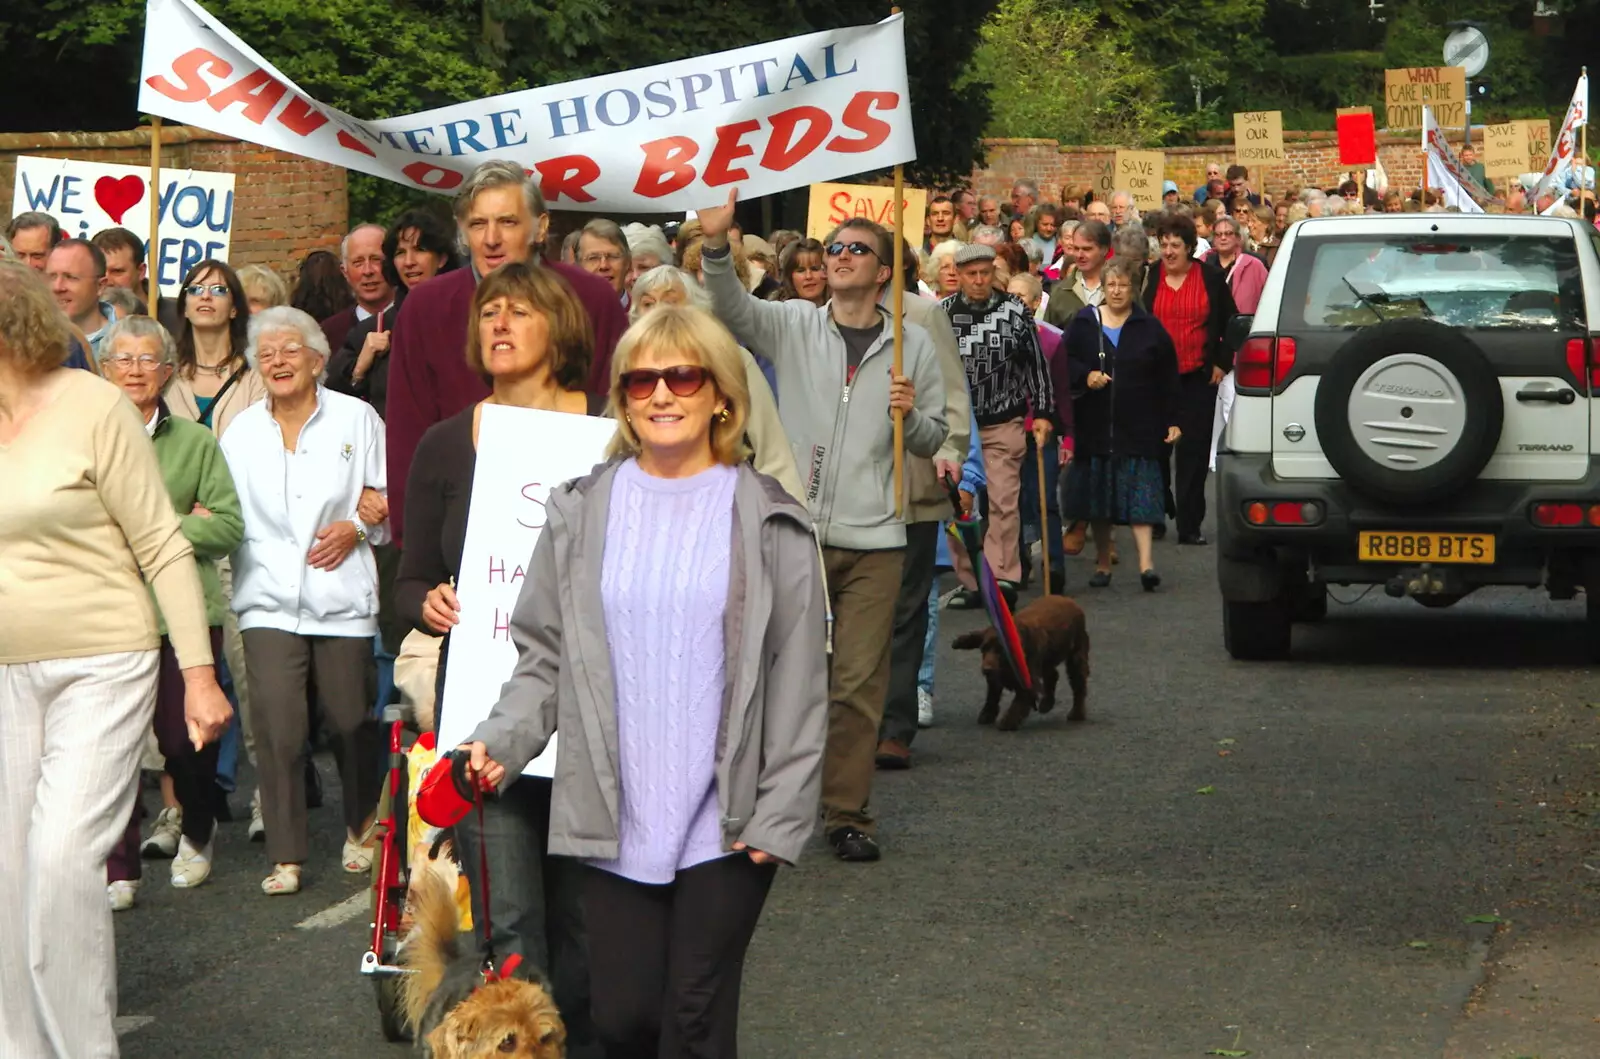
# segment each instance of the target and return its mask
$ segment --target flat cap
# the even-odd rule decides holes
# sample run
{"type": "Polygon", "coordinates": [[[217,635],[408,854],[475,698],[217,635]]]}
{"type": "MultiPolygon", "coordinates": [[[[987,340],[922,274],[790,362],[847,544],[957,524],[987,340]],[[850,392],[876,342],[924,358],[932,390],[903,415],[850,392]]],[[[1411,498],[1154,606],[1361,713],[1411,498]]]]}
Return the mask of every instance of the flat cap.
{"type": "Polygon", "coordinates": [[[994,260],[997,256],[994,248],[986,244],[974,243],[966,243],[954,252],[954,262],[958,267],[970,263],[988,260],[994,260]]]}

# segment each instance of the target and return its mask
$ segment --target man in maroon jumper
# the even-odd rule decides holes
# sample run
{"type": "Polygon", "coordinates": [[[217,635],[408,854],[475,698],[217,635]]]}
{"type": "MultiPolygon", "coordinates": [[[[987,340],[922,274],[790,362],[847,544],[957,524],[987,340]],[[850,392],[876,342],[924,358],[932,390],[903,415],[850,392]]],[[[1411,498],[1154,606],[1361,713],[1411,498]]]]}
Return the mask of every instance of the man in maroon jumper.
{"type": "Polygon", "coordinates": [[[465,364],[469,308],[479,279],[508,262],[535,262],[561,273],[573,287],[589,315],[596,336],[588,388],[597,395],[609,392],[610,357],[628,322],[611,284],[573,265],[544,262],[539,255],[550,222],[541,191],[518,165],[501,160],[481,164],[467,177],[455,199],[454,215],[470,255],[470,266],[442,274],[415,289],[402,303],[393,331],[387,409],[387,446],[390,522],[398,544],[404,523],[405,485],[415,451],[426,429],[490,395],[488,384],[465,364]]]}

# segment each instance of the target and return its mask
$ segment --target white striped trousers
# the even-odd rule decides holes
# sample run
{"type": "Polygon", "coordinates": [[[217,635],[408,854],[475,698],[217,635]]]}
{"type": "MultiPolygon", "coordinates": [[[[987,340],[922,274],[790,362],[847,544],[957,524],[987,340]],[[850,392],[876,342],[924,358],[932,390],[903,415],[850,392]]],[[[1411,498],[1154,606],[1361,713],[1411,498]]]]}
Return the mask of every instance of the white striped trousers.
{"type": "Polygon", "coordinates": [[[152,723],[159,654],[154,650],[0,665],[0,854],[9,860],[0,870],[0,1059],[115,1059],[119,1052],[113,1025],[116,1009],[116,968],[114,938],[105,880],[106,860],[127,824],[135,794],[141,747],[152,723]]]}

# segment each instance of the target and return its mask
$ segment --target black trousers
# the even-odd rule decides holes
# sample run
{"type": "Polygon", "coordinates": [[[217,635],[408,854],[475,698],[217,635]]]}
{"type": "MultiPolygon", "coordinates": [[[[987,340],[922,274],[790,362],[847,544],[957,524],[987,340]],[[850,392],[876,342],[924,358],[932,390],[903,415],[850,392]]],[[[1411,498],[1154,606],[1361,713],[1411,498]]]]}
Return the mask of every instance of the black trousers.
{"type": "Polygon", "coordinates": [[[891,646],[889,682],[880,730],[880,739],[894,739],[910,746],[918,731],[918,675],[922,664],[928,624],[928,598],[933,585],[940,522],[910,522],[906,526],[907,541],[902,568],[902,579],[896,602],[891,646]]]}
{"type": "Polygon", "coordinates": [[[642,884],[594,867],[584,869],[584,911],[589,930],[592,1018],[607,1059],[736,1059],[739,1003],[744,958],[777,867],[757,865],[740,852],[678,872],[673,882],[663,885],[642,884]]]}
{"type": "MultiPolygon", "coordinates": [[[[1205,486],[1209,469],[1210,447],[1218,388],[1210,383],[1212,368],[1208,367],[1180,376],[1178,424],[1183,436],[1173,448],[1172,490],[1168,507],[1174,509],[1179,537],[1199,535],[1206,512],[1205,486]]],[[[1163,460],[1163,471],[1168,470],[1163,460]]]]}

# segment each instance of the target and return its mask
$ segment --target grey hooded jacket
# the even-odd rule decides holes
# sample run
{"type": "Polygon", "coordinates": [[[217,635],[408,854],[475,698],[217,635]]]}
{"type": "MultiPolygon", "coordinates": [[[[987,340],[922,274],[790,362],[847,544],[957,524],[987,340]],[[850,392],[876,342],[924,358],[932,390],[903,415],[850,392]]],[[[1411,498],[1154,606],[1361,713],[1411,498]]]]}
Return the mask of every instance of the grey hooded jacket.
{"type": "MultiPolygon", "coordinates": [[[[726,681],[715,768],[724,850],[738,840],[792,863],[797,860],[816,823],[828,710],[823,578],[807,512],[773,480],[741,464],[734,493],[732,549],[725,625],[726,681]]],[[[619,746],[613,675],[600,590],[603,551],[631,544],[605,535],[616,459],[549,493],[546,526],[538,541],[509,627],[519,660],[496,706],[468,740],[485,743],[489,756],[515,778],[559,731],[549,835],[550,853],[588,858],[615,858],[619,847],[619,746]]]]}
{"type": "MultiPolygon", "coordinates": [[[[859,364],[853,380],[847,380],[847,347],[828,306],[817,307],[806,301],[766,302],[749,295],[734,273],[730,254],[707,249],[702,253],[702,269],[715,312],[725,325],[771,363],[778,377],[779,414],[794,452],[806,502],[823,546],[860,550],[881,550],[905,547],[905,521],[896,518],[893,485],[893,427],[888,405],[893,332],[888,312],[879,307],[884,329],[859,364]]],[[[943,377],[932,339],[922,327],[908,321],[903,327],[903,372],[915,385],[914,407],[904,418],[904,449],[914,457],[933,458],[949,433],[943,377]]]]}

